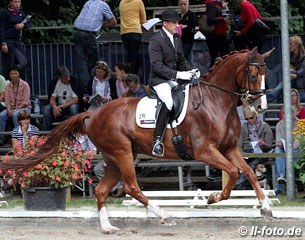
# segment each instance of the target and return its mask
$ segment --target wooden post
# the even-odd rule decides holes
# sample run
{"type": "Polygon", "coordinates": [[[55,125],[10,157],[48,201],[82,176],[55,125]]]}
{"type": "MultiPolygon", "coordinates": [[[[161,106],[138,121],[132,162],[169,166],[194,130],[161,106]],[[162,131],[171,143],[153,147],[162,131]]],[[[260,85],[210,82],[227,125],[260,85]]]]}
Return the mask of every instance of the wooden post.
{"type": "Polygon", "coordinates": [[[226,173],[228,172],[222,171],[222,188],[223,190],[226,185],[228,181],[229,177],[230,176],[226,173]]]}
{"type": "Polygon", "coordinates": [[[66,202],[70,202],[71,200],[71,188],[69,187],[68,186],[66,198],[66,202]]]}

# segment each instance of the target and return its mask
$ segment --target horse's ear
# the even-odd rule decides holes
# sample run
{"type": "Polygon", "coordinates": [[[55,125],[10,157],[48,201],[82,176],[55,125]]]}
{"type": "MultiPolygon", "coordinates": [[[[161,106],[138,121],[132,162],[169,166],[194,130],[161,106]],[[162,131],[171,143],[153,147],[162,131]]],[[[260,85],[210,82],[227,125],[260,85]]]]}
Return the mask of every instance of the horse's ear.
{"type": "Polygon", "coordinates": [[[268,58],[275,49],[275,47],[273,48],[267,52],[266,52],[263,54],[262,55],[264,59],[268,58]]]}
{"type": "Polygon", "coordinates": [[[256,56],[257,54],[257,47],[255,47],[248,53],[250,54],[248,54],[250,58],[252,58],[256,56]]]}

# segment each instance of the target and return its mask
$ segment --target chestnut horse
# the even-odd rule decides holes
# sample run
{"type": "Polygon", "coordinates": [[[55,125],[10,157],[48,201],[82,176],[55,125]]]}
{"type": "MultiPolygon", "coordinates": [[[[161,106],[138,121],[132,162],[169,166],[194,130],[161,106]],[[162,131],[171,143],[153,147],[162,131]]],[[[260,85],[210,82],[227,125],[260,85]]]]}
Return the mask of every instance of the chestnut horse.
{"type": "MultiPolygon", "coordinates": [[[[240,134],[241,124],[236,110],[238,99],[243,92],[246,97],[249,92],[255,94],[263,92],[265,75],[267,71],[264,59],[270,55],[272,50],[260,55],[255,47],[253,50],[245,50],[230,53],[214,65],[205,78],[197,85],[193,85],[190,91],[190,99],[186,117],[180,127],[180,131],[183,136],[187,151],[198,161],[205,163],[228,173],[229,177],[227,184],[221,192],[211,194],[208,200],[209,204],[228,199],[238,177],[240,170],[247,177],[253,188],[261,205],[261,212],[263,216],[272,216],[272,211],[266,198],[253,171],[244,160],[237,144],[240,134]],[[195,109],[192,105],[197,105],[195,109]]],[[[154,129],[143,129],[137,126],[135,119],[136,107],[139,99],[133,98],[123,98],[106,104],[93,113],[85,112],[72,117],[66,120],[52,131],[45,145],[32,158],[21,161],[9,161],[3,166],[18,168],[36,164],[52,153],[56,149],[62,137],[74,137],[76,133],[87,134],[102,154],[107,166],[105,177],[98,184],[95,189],[100,221],[102,230],[108,232],[113,232],[120,229],[110,224],[106,208],[106,200],[112,188],[122,177],[124,184],[124,191],[140,202],[148,209],[161,218],[161,222],[168,225],[175,224],[174,219],[160,207],[151,203],[143,194],[138,186],[134,164],[137,154],[151,155],[154,129]]],[[[173,159],[180,159],[171,141],[173,131],[167,130],[165,136],[164,144],[166,149],[164,158],[173,159]]]]}

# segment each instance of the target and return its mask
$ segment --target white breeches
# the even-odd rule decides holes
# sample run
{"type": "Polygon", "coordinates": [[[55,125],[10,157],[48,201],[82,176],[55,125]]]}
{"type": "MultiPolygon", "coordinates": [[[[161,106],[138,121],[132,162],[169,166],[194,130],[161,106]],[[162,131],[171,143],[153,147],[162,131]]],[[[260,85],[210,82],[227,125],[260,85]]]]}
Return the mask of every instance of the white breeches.
{"type": "Polygon", "coordinates": [[[173,101],[171,93],[171,89],[179,84],[176,83],[178,82],[171,81],[167,81],[169,82],[163,83],[153,87],[155,91],[156,91],[158,96],[161,100],[161,101],[165,103],[166,107],[170,110],[172,110],[173,105],[173,101]]]}

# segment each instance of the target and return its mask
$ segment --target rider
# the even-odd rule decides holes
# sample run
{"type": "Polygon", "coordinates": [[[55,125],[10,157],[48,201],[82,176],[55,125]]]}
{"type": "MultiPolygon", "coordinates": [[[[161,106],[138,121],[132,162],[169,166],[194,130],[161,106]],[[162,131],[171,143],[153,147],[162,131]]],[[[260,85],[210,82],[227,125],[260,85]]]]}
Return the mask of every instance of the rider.
{"type": "Polygon", "coordinates": [[[170,112],[173,106],[173,101],[171,93],[172,88],[178,85],[175,79],[187,80],[191,80],[194,75],[199,79],[200,73],[198,69],[192,69],[183,54],[182,42],[179,36],[176,32],[179,24],[179,15],[177,11],[170,9],[163,11],[161,19],[163,27],[151,38],[149,45],[149,53],[151,69],[149,80],[149,85],[153,87],[162,102],[162,104],[156,123],[152,153],[154,155],[163,157],[164,153],[163,137],[168,123],[170,112]]]}

